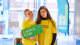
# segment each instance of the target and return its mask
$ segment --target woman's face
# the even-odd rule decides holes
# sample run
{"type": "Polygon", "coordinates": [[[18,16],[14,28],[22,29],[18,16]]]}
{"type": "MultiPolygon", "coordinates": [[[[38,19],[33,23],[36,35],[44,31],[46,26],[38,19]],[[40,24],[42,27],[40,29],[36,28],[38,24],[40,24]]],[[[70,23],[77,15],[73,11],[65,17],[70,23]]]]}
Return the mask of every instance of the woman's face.
{"type": "Polygon", "coordinates": [[[33,12],[29,10],[27,11],[26,12],[26,16],[28,19],[32,19],[34,16],[33,12]]]}
{"type": "Polygon", "coordinates": [[[47,13],[45,9],[41,9],[40,11],[40,15],[44,18],[47,18],[47,13]]]}

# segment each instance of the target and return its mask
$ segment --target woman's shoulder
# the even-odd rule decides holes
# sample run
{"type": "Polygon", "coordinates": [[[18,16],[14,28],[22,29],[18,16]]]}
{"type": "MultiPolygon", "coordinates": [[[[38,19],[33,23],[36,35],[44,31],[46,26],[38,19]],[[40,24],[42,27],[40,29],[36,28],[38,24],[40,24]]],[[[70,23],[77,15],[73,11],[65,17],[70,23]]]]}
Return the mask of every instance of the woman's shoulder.
{"type": "Polygon", "coordinates": [[[33,21],[36,26],[36,21],[35,20],[33,21]]]}
{"type": "Polygon", "coordinates": [[[28,20],[27,19],[23,21],[22,24],[22,25],[26,23],[27,23],[28,20]]]}
{"type": "Polygon", "coordinates": [[[56,24],[55,20],[53,19],[51,19],[50,22],[54,24],[56,24]]]}
{"type": "Polygon", "coordinates": [[[50,19],[47,20],[55,22],[55,20],[53,19],[50,20],[50,19]]]}

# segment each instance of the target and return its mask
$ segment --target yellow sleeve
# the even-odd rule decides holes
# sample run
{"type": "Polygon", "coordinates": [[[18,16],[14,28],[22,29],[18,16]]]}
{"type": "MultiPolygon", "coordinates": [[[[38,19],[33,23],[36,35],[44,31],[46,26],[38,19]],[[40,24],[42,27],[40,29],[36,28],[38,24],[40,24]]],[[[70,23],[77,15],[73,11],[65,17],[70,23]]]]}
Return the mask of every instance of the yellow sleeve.
{"type": "Polygon", "coordinates": [[[21,30],[25,29],[26,28],[25,23],[24,21],[21,25],[21,30]]]}
{"type": "Polygon", "coordinates": [[[24,21],[21,25],[20,36],[23,37],[21,31],[22,29],[23,31],[24,21]]]}
{"type": "Polygon", "coordinates": [[[52,33],[57,33],[57,29],[56,24],[54,20],[52,20],[53,22],[52,27],[51,31],[52,29],[52,33]]]}
{"type": "Polygon", "coordinates": [[[23,30],[22,25],[24,24],[21,24],[21,30],[23,30]]]}

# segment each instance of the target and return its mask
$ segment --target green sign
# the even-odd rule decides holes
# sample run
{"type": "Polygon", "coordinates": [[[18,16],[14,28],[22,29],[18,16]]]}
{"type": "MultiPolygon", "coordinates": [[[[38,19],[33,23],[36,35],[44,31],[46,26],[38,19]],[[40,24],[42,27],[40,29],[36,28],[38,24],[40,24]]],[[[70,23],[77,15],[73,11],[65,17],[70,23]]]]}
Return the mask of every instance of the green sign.
{"type": "Polygon", "coordinates": [[[24,39],[35,36],[41,33],[43,33],[43,30],[41,24],[37,24],[39,25],[32,26],[32,27],[21,30],[22,34],[24,39]]]}

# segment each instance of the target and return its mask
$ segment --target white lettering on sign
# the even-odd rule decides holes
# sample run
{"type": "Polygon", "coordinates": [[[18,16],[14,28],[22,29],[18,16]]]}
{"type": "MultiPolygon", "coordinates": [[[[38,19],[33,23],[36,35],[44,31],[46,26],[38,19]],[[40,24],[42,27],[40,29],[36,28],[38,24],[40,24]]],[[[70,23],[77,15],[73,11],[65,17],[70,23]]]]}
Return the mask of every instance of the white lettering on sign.
{"type": "Polygon", "coordinates": [[[32,32],[30,32],[35,30],[34,26],[33,28],[32,28],[28,30],[23,31],[24,35],[24,36],[28,36],[32,35],[32,32]]]}

